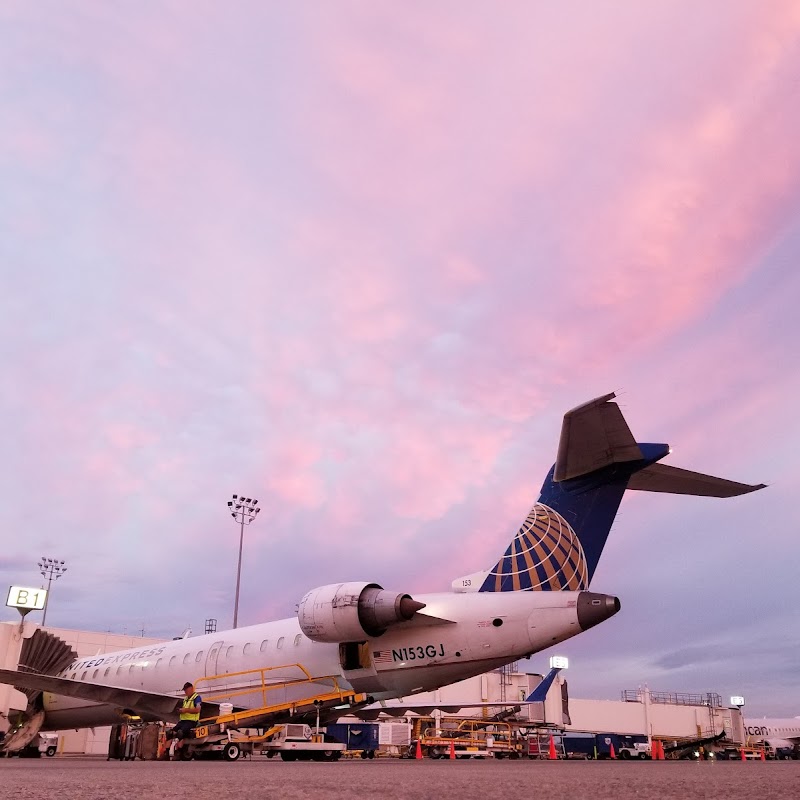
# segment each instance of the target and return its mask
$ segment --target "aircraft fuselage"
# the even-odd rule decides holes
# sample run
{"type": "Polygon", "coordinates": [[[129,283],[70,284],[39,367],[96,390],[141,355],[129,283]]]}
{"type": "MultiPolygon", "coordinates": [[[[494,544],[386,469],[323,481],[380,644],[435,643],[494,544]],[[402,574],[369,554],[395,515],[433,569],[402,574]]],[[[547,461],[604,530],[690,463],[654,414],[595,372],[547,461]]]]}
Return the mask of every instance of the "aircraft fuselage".
{"type": "MultiPolygon", "coordinates": [[[[392,699],[435,689],[476,675],[548,648],[606,619],[619,609],[619,600],[599,593],[567,591],[459,594],[447,593],[416,596],[426,607],[411,620],[393,625],[382,635],[357,643],[316,643],[302,633],[297,617],[77,660],[60,675],[78,681],[181,696],[183,682],[192,681],[203,696],[261,686],[261,676],[251,670],[267,669],[264,679],[276,688],[268,694],[267,703],[285,701],[310,694],[308,685],[285,689],[281,683],[301,677],[295,665],[300,663],[319,683],[321,692],[331,684],[323,679],[334,675],[342,687],[370,695],[376,700],[392,699]]],[[[47,692],[44,697],[45,719],[43,729],[52,730],[118,723],[122,709],[47,692]]],[[[265,704],[260,690],[232,698],[237,705],[254,709],[265,704]]]]}

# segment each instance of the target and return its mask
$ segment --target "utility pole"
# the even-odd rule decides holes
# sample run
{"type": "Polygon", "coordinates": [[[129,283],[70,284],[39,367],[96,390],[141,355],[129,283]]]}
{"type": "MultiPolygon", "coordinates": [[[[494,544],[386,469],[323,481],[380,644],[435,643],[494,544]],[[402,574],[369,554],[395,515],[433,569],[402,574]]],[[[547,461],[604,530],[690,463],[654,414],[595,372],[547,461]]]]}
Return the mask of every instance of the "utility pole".
{"type": "Polygon", "coordinates": [[[64,560],[59,560],[43,557],[38,563],[42,576],[47,578],[48,582],[42,621],[41,625],[44,627],[49,603],[51,583],[55,577],[56,580],[67,571],[64,560]]]}
{"type": "Polygon", "coordinates": [[[250,524],[255,518],[261,509],[257,507],[258,500],[234,494],[232,501],[228,501],[228,505],[231,515],[240,526],[240,535],[234,609],[233,624],[234,629],[238,627],[238,610],[239,602],[244,526],[250,524]]]}

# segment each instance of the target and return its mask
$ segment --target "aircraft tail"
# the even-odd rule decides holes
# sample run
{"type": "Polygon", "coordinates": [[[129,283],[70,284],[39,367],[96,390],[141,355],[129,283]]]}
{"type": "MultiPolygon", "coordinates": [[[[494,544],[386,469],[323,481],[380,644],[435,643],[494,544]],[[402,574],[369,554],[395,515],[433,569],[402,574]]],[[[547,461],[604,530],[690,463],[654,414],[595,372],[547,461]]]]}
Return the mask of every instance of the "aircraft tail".
{"type": "Polygon", "coordinates": [[[454,591],[585,590],[589,585],[626,489],[719,497],[731,497],[764,488],[764,484],[748,485],[656,463],[670,453],[668,444],[636,442],[611,392],[573,409],[564,416],[556,461],[544,482],[539,498],[504,554],[492,569],[463,577],[453,582],[454,591]]]}

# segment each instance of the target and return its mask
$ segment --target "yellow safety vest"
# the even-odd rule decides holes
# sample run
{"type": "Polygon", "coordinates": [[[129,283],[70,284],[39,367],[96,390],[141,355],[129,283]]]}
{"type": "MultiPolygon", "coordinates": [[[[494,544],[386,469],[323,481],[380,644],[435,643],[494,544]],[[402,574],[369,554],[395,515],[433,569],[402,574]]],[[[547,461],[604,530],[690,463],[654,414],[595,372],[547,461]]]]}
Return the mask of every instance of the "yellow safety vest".
{"type": "Polygon", "coordinates": [[[191,696],[185,698],[183,701],[182,707],[179,715],[181,720],[199,721],[200,717],[200,712],[195,710],[195,703],[199,693],[194,692],[191,696]]]}

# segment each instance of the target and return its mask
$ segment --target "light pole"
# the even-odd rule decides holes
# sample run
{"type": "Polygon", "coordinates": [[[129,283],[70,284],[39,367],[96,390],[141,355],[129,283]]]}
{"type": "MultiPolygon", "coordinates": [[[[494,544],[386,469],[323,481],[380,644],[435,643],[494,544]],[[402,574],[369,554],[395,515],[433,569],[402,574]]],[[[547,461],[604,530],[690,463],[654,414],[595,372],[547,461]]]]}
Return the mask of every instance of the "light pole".
{"type": "Polygon", "coordinates": [[[42,628],[45,624],[49,601],[51,584],[54,578],[57,580],[67,571],[64,560],[58,560],[46,557],[42,557],[38,564],[42,576],[47,578],[48,582],[42,621],[42,628]]]}
{"type": "Polygon", "coordinates": [[[231,515],[240,525],[240,536],[234,608],[233,625],[234,629],[238,627],[238,613],[242,556],[244,526],[252,522],[261,509],[257,507],[258,501],[257,500],[234,494],[232,501],[228,501],[228,505],[231,515]]]}

